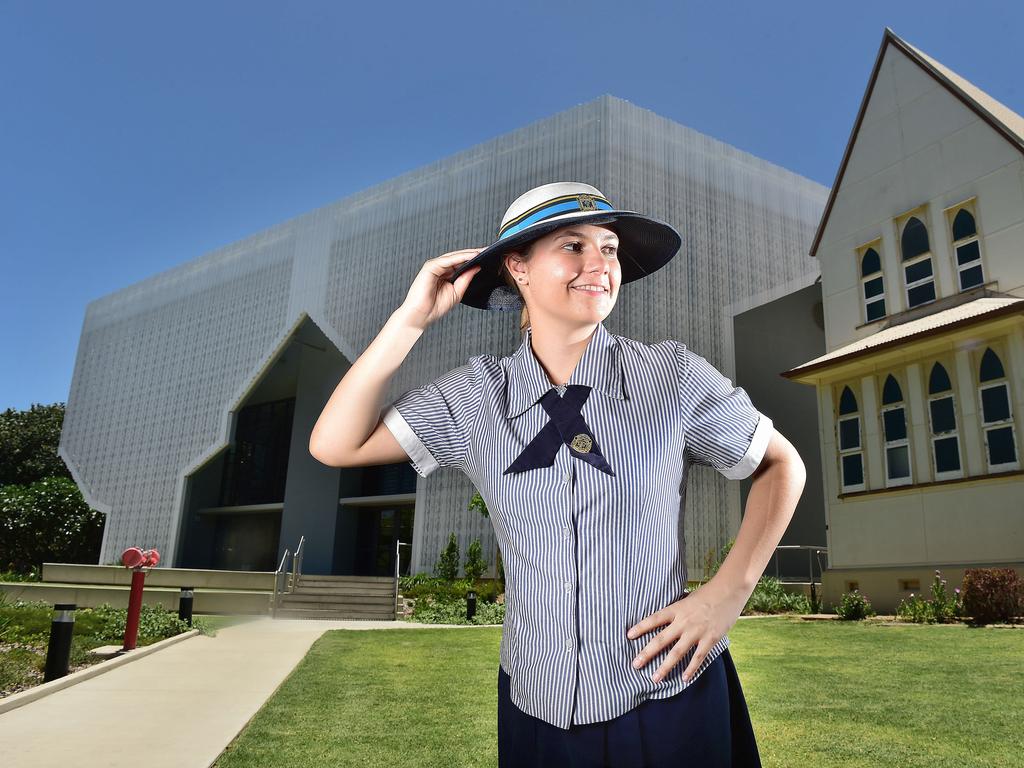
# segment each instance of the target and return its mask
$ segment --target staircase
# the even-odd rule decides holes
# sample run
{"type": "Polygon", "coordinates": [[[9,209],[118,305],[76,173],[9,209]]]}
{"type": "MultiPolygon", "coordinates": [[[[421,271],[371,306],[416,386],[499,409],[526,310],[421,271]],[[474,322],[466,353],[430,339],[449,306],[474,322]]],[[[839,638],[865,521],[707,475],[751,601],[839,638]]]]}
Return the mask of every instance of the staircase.
{"type": "Polygon", "coordinates": [[[293,591],[283,593],[280,597],[280,606],[276,613],[277,618],[362,619],[391,621],[396,620],[395,579],[390,577],[331,576],[300,574],[293,591]]]}

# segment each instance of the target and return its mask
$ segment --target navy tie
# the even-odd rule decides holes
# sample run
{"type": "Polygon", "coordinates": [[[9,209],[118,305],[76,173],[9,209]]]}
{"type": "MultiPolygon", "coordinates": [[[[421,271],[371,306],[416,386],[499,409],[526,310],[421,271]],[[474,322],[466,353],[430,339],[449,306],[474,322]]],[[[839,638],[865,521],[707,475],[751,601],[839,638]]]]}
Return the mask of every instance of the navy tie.
{"type": "Polygon", "coordinates": [[[588,462],[596,468],[610,475],[616,475],[601,452],[591,430],[582,417],[581,410],[591,391],[590,387],[583,385],[567,385],[565,396],[559,397],[555,389],[549,390],[539,401],[550,417],[549,421],[532,440],[513,463],[505,470],[504,474],[523,472],[532,469],[552,466],[559,450],[563,444],[569,448],[570,455],[588,462]]]}

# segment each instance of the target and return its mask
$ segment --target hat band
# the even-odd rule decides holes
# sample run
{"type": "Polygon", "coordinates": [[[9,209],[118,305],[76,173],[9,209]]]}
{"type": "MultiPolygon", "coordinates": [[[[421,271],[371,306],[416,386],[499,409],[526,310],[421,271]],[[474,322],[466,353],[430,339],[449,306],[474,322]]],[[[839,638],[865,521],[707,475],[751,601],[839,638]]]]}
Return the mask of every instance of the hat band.
{"type": "Polygon", "coordinates": [[[606,211],[613,211],[614,207],[605,199],[592,195],[569,195],[546,202],[541,206],[518,217],[509,222],[499,233],[498,240],[502,240],[542,221],[564,213],[582,211],[587,212],[599,210],[606,211]]]}

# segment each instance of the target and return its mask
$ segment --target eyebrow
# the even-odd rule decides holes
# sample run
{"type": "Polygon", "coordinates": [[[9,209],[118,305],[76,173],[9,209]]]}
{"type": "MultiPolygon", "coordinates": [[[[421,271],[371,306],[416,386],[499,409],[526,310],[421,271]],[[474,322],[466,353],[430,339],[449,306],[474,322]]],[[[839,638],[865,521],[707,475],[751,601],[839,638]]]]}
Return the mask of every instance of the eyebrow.
{"type": "MultiPolygon", "coordinates": [[[[576,231],[567,231],[558,236],[556,239],[560,239],[563,237],[573,236],[582,237],[586,237],[585,233],[580,232],[576,231]]],[[[604,240],[608,240],[613,238],[618,239],[617,235],[613,233],[607,233],[601,238],[604,240]]]]}

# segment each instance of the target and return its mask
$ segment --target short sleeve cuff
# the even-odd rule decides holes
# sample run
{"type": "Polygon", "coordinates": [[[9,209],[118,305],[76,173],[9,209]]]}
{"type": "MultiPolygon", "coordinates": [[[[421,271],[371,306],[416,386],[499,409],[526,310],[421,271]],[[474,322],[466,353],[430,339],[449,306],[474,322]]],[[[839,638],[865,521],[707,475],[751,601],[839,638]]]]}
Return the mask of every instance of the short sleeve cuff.
{"type": "Polygon", "coordinates": [[[384,414],[383,421],[406,452],[413,467],[420,476],[426,477],[436,470],[440,465],[412,429],[409,424],[396,407],[392,406],[384,414]]]}
{"type": "Polygon", "coordinates": [[[761,462],[773,432],[773,420],[763,413],[759,413],[759,417],[749,446],[743,457],[733,467],[720,471],[726,478],[734,480],[742,480],[751,475],[761,462]]]}

